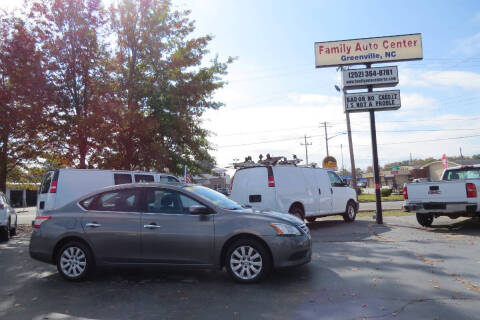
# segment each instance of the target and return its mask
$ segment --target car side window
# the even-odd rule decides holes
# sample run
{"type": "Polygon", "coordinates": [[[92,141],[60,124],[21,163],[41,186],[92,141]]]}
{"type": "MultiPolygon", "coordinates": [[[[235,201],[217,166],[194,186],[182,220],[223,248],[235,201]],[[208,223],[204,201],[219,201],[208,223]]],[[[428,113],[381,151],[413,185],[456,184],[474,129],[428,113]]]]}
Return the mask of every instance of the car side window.
{"type": "Polygon", "coordinates": [[[154,176],[152,175],[139,174],[135,174],[135,182],[137,183],[154,182],[154,176]]]}
{"type": "MultiPolygon", "coordinates": [[[[136,212],[140,210],[138,210],[139,194],[140,194],[138,189],[127,189],[123,190],[117,190],[103,193],[97,197],[91,205],[87,205],[88,209],[98,211],[106,211],[129,212],[136,212]]],[[[84,201],[88,201],[88,199],[84,201]]]]}
{"type": "Polygon", "coordinates": [[[180,200],[183,208],[183,212],[187,214],[191,213],[190,212],[189,210],[191,206],[204,206],[204,205],[197,201],[183,194],[180,194],[180,200]]]}
{"type": "Polygon", "coordinates": [[[147,212],[152,213],[159,213],[182,214],[183,210],[180,200],[178,192],[172,190],[164,189],[147,189],[146,194],[146,208],[147,212]]]}
{"type": "Polygon", "coordinates": [[[331,182],[332,186],[342,186],[344,185],[342,179],[336,174],[334,172],[328,171],[329,178],[331,182]]]}

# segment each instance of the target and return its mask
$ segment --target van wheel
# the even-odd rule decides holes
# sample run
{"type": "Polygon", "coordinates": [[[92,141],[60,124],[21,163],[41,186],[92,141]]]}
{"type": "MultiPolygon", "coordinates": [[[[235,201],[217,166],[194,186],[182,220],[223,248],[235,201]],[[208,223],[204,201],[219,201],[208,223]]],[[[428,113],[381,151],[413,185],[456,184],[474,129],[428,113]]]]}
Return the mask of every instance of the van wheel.
{"type": "Polygon", "coordinates": [[[253,239],[239,239],[232,244],[229,248],[226,255],[225,265],[228,272],[235,281],[243,283],[252,283],[260,281],[268,275],[271,269],[272,263],[269,253],[263,244],[253,239]]]}
{"type": "Polygon", "coordinates": [[[350,200],[347,205],[345,213],[343,214],[343,218],[345,222],[352,222],[355,220],[356,216],[356,211],[355,206],[350,200]]]}
{"type": "Polygon", "coordinates": [[[292,206],[289,211],[290,214],[297,217],[298,218],[302,221],[304,220],[304,213],[303,209],[300,205],[296,204],[292,206]]]}
{"type": "Polygon", "coordinates": [[[424,227],[430,227],[432,224],[434,219],[433,215],[429,214],[422,214],[416,213],[416,216],[418,223],[424,227]]]}
{"type": "Polygon", "coordinates": [[[94,269],[93,255],[88,247],[82,243],[77,241],[73,241],[64,245],[59,251],[57,258],[57,269],[64,278],[71,281],[81,281],[86,279],[94,269]]]}

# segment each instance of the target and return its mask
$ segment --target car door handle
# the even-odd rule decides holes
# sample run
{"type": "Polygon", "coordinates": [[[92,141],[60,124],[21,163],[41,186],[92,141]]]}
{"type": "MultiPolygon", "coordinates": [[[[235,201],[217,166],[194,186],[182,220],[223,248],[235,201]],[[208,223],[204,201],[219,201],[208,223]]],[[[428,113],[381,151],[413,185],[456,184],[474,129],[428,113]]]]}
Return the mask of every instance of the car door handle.
{"type": "Polygon", "coordinates": [[[86,223],[85,227],[87,227],[96,228],[101,226],[101,224],[95,223],[86,223]]]}
{"type": "Polygon", "coordinates": [[[152,229],[161,228],[161,226],[154,224],[148,224],[143,226],[145,227],[143,228],[152,229]]]}

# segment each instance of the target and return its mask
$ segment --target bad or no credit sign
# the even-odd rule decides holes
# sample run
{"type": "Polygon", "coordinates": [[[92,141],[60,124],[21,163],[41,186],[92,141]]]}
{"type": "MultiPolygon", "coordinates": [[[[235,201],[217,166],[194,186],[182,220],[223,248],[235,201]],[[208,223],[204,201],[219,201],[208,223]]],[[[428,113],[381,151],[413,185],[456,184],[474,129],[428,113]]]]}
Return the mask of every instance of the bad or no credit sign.
{"type": "Polygon", "coordinates": [[[346,93],[344,96],[344,102],[345,112],[363,112],[371,110],[379,111],[390,110],[395,110],[401,108],[400,94],[400,90],[391,90],[389,91],[363,92],[361,93],[346,93]]]}

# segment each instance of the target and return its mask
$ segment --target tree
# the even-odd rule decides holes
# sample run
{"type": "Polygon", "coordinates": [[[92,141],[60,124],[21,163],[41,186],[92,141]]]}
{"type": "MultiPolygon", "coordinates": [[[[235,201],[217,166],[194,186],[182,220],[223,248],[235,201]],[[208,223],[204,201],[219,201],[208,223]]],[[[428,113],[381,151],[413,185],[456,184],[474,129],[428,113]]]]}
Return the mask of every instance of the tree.
{"type": "Polygon", "coordinates": [[[215,57],[208,66],[202,64],[204,56],[208,53],[207,45],[212,38],[208,35],[196,38],[191,36],[195,26],[188,18],[189,11],[180,12],[171,10],[170,2],[157,0],[123,0],[116,6],[112,6],[112,26],[116,40],[114,65],[116,66],[117,92],[111,104],[116,106],[117,113],[111,113],[112,117],[110,121],[115,124],[114,133],[100,156],[103,160],[103,167],[111,166],[124,169],[140,169],[151,168],[162,170],[167,167],[171,172],[180,173],[184,165],[188,165],[192,173],[198,172],[201,162],[214,162],[209,153],[211,147],[207,139],[209,133],[201,127],[201,116],[206,109],[217,109],[223,104],[212,100],[213,93],[224,85],[220,77],[226,73],[228,63],[232,62],[232,57],[223,63],[215,57]]]}
{"type": "Polygon", "coordinates": [[[70,163],[80,168],[86,168],[88,160],[100,147],[100,138],[108,132],[105,126],[104,114],[106,98],[111,92],[109,85],[108,69],[109,55],[103,37],[107,20],[100,0],[45,0],[33,3],[31,16],[36,18],[36,27],[40,29],[39,35],[43,38],[42,48],[49,58],[49,77],[57,92],[53,116],[55,124],[55,134],[50,140],[53,152],[60,153],[68,159],[70,163]]]}
{"type": "Polygon", "coordinates": [[[52,92],[47,85],[44,66],[45,62],[44,57],[37,47],[38,43],[34,36],[25,26],[25,22],[20,18],[5,14],[0,14],[0,32],[2,41],[0,43],[0,169],[0,190],[5,193],[7,174],[19,166],[24,166],[30,161],[34,160],[43,151],[44,143],[45,122],[43,116],[48,105],[52,92]]]}

